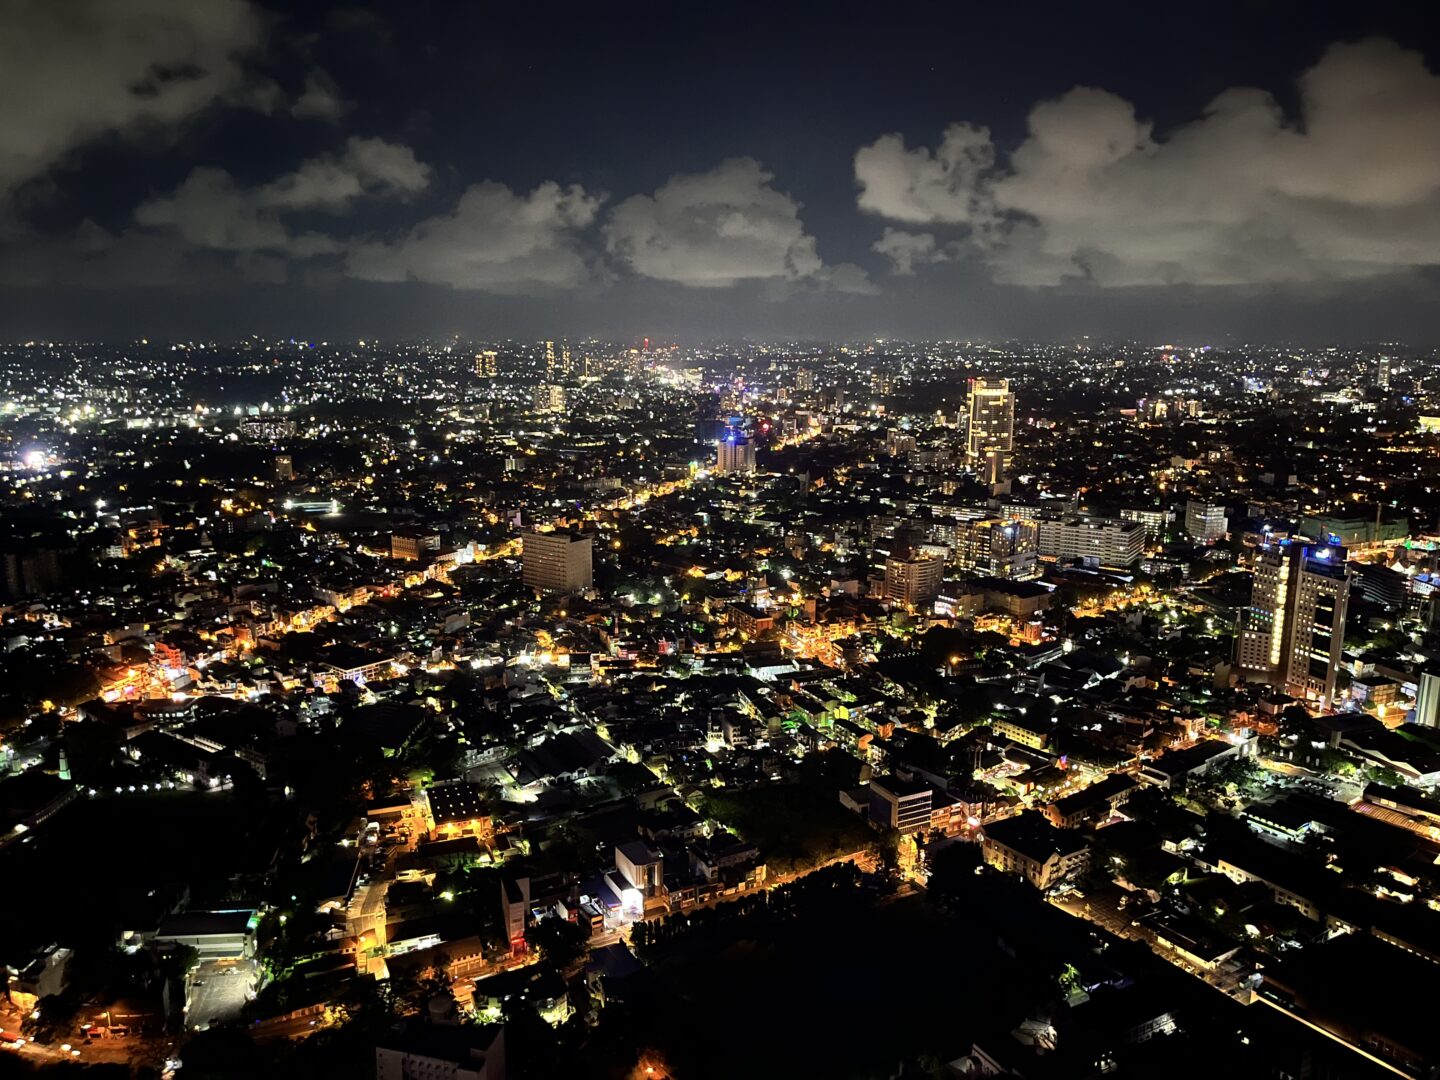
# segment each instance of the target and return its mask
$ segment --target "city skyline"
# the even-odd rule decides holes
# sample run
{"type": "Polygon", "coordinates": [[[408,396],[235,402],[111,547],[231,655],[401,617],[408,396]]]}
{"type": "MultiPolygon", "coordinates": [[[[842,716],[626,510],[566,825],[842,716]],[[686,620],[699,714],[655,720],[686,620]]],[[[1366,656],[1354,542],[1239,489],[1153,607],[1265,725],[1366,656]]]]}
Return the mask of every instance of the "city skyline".
{"type": "Polygon", "coordinates": [[[809,1076],[849,1080],[1440,1080],[1440,1036],[1427,995],[1440,961],[1440,27],[1424,4],[1222,0],[1202,6],[950,3],[509,5],[493,0],[0,0],[0,1076],[132,1080],[709,1080],[809,1076]]]}

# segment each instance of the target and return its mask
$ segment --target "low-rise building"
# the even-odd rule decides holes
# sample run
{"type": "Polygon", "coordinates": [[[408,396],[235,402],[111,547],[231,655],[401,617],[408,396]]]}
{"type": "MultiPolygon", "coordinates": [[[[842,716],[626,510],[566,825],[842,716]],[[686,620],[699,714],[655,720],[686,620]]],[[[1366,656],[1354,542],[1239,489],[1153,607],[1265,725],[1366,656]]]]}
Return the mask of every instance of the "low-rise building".
{"type": "Polygon", "coordinates": [[[895,776],[872,777],[869,785],[870,797],[869,808],[871,821],[883,828],[893,829],[903,832],[915,832],[928,829],[931,824],[933,792],[929,785],[918,781],[907,781],[895,776]]]}
{"type": "Polygon", "coordinates": [[[257,913],[252,909],[238,909],[215,911],[193,911],[164,916],[152,940],[158,944],[174,944],[195,948],[201,959],[236,959],[253,956],[255,951],[255,930],[258,923],[257,913]]]}
{"type": "Polygon", "coordinates": [[[1037,888],[1044,891],[1084,871],[1089,862],[1089,848],[1085,836],[1074,830],[1053,828],[1039,813],[1026,812],[1017,816],[989,823],[983,827],[982,857],[987,865],[1004,872],[1018,874],[1037,888]]]}
{"type": "Polygon", "coordinates": [[[500,1025],[466,1026],[429,1022],[415,1019],[407,1021],[381,1038],[377,1043],[375,1052],[376,1080],[505,1080],[504,1026],[500,1025]]]}
{"type": "Polygon", "coordinates": [[[1047,818],[1058,828],[1074,828],[1092,820],[1100,820],[1107,817],[1130,797],[1140,785],[1131,775],[1117,773],[1071,795],[1066,796],[1050,804],[1045,811],[1047,818]]]}

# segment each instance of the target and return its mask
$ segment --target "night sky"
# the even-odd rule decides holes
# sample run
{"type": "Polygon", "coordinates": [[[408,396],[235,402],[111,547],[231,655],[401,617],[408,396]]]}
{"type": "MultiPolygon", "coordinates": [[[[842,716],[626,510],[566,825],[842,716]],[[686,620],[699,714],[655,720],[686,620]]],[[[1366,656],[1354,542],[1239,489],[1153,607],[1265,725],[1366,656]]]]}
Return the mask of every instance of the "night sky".
{"type": "Polygon", "coordinates": [[[260,4],[243,0],[0,0],[0,338],[437,336],[912,337],[1230,341],[1440,342],[1440,39],[1422,3],[599,5],[401,2],[354,6],[260,4]]]}

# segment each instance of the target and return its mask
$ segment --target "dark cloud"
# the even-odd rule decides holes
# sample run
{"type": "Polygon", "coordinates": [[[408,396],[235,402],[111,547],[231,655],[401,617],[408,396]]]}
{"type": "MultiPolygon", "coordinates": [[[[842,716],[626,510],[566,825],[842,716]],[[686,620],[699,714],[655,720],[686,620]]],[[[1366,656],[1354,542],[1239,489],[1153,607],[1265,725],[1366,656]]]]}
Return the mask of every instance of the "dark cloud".
{"type": "Polygon", "coordinates": [[[374,335],[378,315],[413,334],[471,324],[489,332],[793,333],[807,336],[1140,333],[1148,326],[1268,327],[1270,337],[1340,325],[1349,334],[1440,334],[1428,293],[1440,255],[1440,83],[1416,46],[1435,39],[1400,6],[1299,3],[1214,9],[1208,16],[1136,5],[1136,19],[1102,26],[1085,12],[1060,7],[1040,27],[1024,14],[917,4],[884,16],[844,0],[824,19],[767,7],[762,36],[741,9],[722,21],[681,10],[664,20],[594,6],[555,14],[511,5],[294,5],[258,0],[0,0],[0,333],[144,331],[211,318],[216,335],[279,324],[306,335],[340,325],[374,335]],[[1390,27],[1408,47],[1362,33],[1390,27]]]}
{"type": "Polygon", "coordinates": [[[315,119],[334,122],[344,117],[352,109],[352,103],[345,99],[336,83],[325,71],[318,69],[307,74],[303,91],[290,108],[291,115],[299,119],[315,119]]]}
{"type": "Polygon", "coordinates": [[[958,244],[940,245],[932,233],[917,233],[886,226],[880,239],[873,244],[872,250],[890,261],[892,272],[898,276],[913,276],[917,266],[928,265],[950,261],[956,257],[958,244]]]}
{"type": "Polygon", "coordinates": [[[0,174],[0,196],[60,162],[68,152],[101,135],[172,130],[218,102],[270,105],[274,88],[245,69],[244,58],[261,47],[265,23],[257,8],[243,0],[122,0],[4,0],[0,5],[0,174]]]}
{"type": "Polygon", "coordinates": [[[220,251],[281,253],[300,259],[342,252],[342,243],[318,231],[294,231],[284,215],[305,211],[343,212],[362,197],[408,196],[426,188],[430,173],[409,148],[377,139],[350,138],[341,154],[325,155],[302,163],[292,172],[261,186],[246,189],[224,170],[208,167],[196,168],[173,193],[144,202],[135,212],[135,222],[142,227],[171,230],[194,247],[220,251]]]}

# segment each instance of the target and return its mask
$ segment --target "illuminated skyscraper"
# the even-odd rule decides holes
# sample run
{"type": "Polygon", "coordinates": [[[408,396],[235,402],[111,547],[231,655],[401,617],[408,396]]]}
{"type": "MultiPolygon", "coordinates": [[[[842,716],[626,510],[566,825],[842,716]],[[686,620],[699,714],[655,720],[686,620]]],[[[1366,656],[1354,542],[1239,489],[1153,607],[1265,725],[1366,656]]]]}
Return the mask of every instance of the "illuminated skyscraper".
{"type": "Polygon", "coordinates": [[[557,375],[556,351],[554,341],[545,341],[544,343],[546,370],[546,382],[555,382],[557,375]]]}
{"type": "Polygon", "coordinates": [[[1009,491],[1008,470],[1014,447],[1014,399],[1008,379],[989,380],[973,378],[969,380],[967,399],[968,422],[966,452],[967,461],[993,493],[1001,494],[1009,491]]]}
{"type": "Polygon", "coordinates": [[[561,349],[561,369],[560,373],[562,378],[569,378],[572,373],[571,360],[571,350],[567,343],[563,343],[561,349]]]}
{"type": "Polygon", "coordinates": [[[494,351],[484,351],[476,354],[475,361],[475,374],[480,377],[494,377],[498,375],[498,353],[494,351]]]}
{"type": "Polygon", "coordinates": [[[1037,561],[1037,527],[1033,521],[987,518],[961,524],[956,531],[957,563],[966,572],[1007,579],[1023,580],[1037,576],[1039,572],[1037,561]]]}
{"type": "Polygon", "coordinates": [[[935,599],[940,590],[944,572],[944,563],[942,559],[927,556],[911,555],[897,555],[886,560],[884,586],[886,598],[912,608],[923,607],[935,599]]]}
{"type": "Polygon", "coordinates": [[[729,429],[717,444],[716,472],[721,475],[734,474],[752,474],[757,471],[755,445],[737,430],[729,429]]]}
{"type": "Polygon", "coordinates": [[[534,404],[534,412],[545,414],[563,413],[567,406],[567,396],[564,386],[548,382],[539,384],[535,387],[534,404]]]}
{"type": "Polygon", "coordinates": [[[1284,542],[1264,548],[1257,556],[1250,606],[1243,611],[1235,656],[1242,673],[1251,680],[1267,682],[1291,696],[1318,702],[1323,710],[1331,708],[1337,670],[1341,661],[1350,582],[1345,548],[1284,542]]]}

